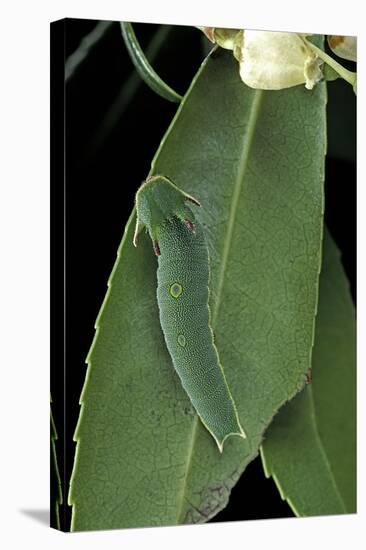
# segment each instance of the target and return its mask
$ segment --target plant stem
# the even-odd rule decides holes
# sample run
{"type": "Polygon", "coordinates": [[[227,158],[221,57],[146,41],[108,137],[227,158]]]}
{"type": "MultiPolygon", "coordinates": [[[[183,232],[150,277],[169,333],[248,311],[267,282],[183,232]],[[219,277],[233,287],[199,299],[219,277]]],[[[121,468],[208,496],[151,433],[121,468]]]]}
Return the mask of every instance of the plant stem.
{"type": "Polygon", "coordinates": [[[350,84],[351,84],[356,94],[357,73],[348,70],[340,64],[330,56],[322,50],[310,42],[311,41],[306,40],[308,46],[326,63],[335,71],[339,74],[339,76],[345,80],[350,84]]]}
{"type": "Polygon", "coordinates": [[[121,28],[123,37],[128,51],[132,61],[135,66],[138,73],[148,86],[159,95],[172,102],[180,103],[182,97],[178,94],[163,81],[151,66],[138,42],[131,23],[125,22],[121,22],[121,28]]]}
{"type": "MultiPolygon", "coordinates": [[[[119,124],[124,113],[142,83],[141,79],[135,70],[132,71],[128,78],[124,81],[118,94],[112,102],[103,117],[97,129],[91,139],[87,147],[89,159],[93,157],[106,140],[115,127],[119,124]]],[[[155,33],[146,49],[146,56],[150,63],[154,61],[160,53],[162,46],[174,29],[171,25],[161,25],[155,33]]]]}

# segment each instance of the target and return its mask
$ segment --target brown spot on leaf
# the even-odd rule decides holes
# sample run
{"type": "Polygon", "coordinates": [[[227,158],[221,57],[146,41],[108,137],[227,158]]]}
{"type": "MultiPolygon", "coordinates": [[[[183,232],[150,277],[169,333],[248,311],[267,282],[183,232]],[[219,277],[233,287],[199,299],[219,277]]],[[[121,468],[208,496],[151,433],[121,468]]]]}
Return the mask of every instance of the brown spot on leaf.
{"type": "Polygon", "coordinates": [[[309,369],[306,374],[306,384],[311,384],[312,380],[312,373],[311,369],[309,369]]]}
{"type": "Polygon", "coordinates": [[[227,505],[232,487],[235,485],[241,474],[241,469],[236,469],[225,479],[210,486],[200,493],[200,504],[196,506],[191,502],[186,499],[189,506],[183,523],[202,523],[207,521],[217,514],[219,512],[227,505]]]}

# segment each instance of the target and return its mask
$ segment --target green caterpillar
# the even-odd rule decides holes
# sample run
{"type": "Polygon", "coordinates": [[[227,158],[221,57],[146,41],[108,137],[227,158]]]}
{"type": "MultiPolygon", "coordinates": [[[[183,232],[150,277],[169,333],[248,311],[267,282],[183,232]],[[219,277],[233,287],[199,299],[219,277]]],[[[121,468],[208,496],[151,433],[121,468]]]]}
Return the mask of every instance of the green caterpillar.
{"type": "Polygon", "coordinates": [[[221,453],[225,439],[232,435],[246,437],[240,423],[237,411],[224,374],[214,342],[213,333],[210,323],[210,314],[208,302],[209,266],[208,251],[202,226],[196,220],[186,201],[200,206],[199,202],[191,196],[181,191],[166,177],[158,175],[148,178],[136,194],[137,220],[133,243],[136,247],[138,235],[145,226],[152,240],[154,252],[158,257],[157,277],[158,281],[157,296],[161,324],[167,347],[172,359],[174,367],[191,402],[204,425],[213,436],[221,453]]]}

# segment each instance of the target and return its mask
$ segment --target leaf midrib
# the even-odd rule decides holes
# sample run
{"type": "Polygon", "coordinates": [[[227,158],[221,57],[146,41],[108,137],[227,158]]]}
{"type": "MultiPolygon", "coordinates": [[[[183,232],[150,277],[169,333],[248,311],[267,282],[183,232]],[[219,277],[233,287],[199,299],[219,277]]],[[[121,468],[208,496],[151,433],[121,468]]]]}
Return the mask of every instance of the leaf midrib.
{"type": "MultiPolygon", "coordinates": [[[[247,130],[244,134],[245,141],[244,142],[241,156],[239,158],[239,164],[236,181],[234,188],[230,210],[228,224],[222,254],[222,260],[220,263],[220,271],[218,281],[218,288],[212,314],[212,324],[214,325],[216,319],[220,308],[225,276],[232,240],[233,233],[240,196],[247,166],[255,129],[260,109],[261,101],[263,94],[263,90],[255,90],[248,121],[247,130]]],[[[186,473],[183,480],[180,496],[180,505],[177,517],[177,524],[182,522],[183,505],[194,453],[195,443],[198,431],[199,418],[197,414],[193,421],[191,435],[188,446],[186,473]]]]}

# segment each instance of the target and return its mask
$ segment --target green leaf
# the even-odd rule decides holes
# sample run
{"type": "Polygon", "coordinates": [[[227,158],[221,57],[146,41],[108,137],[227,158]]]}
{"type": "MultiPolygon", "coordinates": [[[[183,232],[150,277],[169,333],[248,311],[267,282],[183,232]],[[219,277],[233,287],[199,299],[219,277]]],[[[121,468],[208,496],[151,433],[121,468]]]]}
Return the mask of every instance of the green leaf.
{"type": "Polygon", "coordinates": [[[299,516],[351,513],[356,511],[356,376],[355,353],[355,313],[348,286],[337,249],[330,236],[325,234],[323,265],[320,281],[319,308],[316,325],[312,381],[303,392],[281,410],[267,432],[261,451],[266,475],[274,478],[282,496],[287,500],[295,513],[299,516]]]}
{"type": "MultiPolygon", "coordinates": [[[[60,506],[63,502],[61,480],[58,465],[56,447],[56,442],[58,437],[52,412],[52,408],[50,408],[50,442],[51,446],[50,450],[51,456],[51,506],[50,522],[51,526],[60,529],[60,506]]],[[[51,402],[52,404],[52,397],[51,402]]]]}
{"type": "Polygon", "coordinates": [[[152,173],[161,173],[172,179],[180,188],[196,197],[203,204],[197,216],[205,229],[210,256],[211,274],[210,301],[215,338],[227,379],[248,439],[229,439],[221,456],[213,439],[195,414],[175,372],[160,329],[156,296],[156,261],[149,236],[141,234],[137,250],[132,245],[135,217],[133,213],[126,229],[109,284],[109,290],[96,323],[97,331],[88,360],[89,366],[81,400],[82,407],[76,434],[77,448],[69,501],[73,506],[72,530],[150,526],[207,521],[226,505],[231,489],[249,462],[257,455],[263,432],[280,406],[303,387],[310,360],[318,286],[322,224],[325,138],[325,89],[322,83],[311,92],[300,86],[278,92],[256,91],[245,86],[239,78],[238,65],[230,52],[216,50],[205,61],[182,102],[152,164],[152,173]]]}

